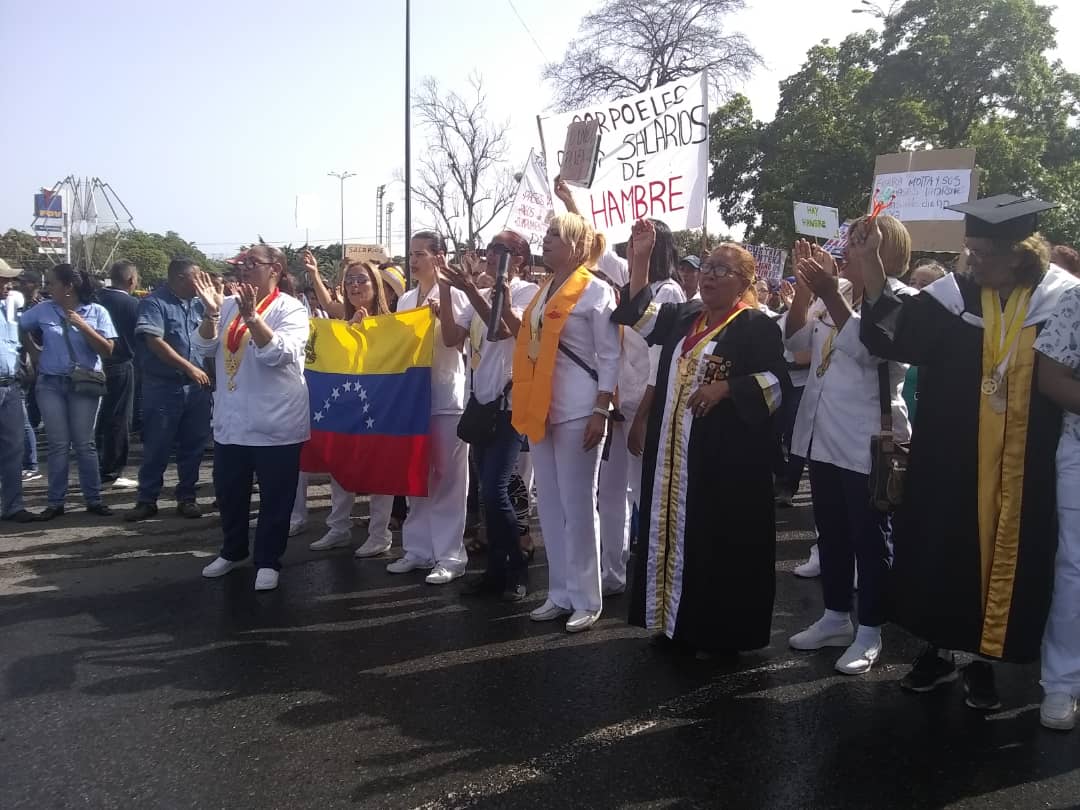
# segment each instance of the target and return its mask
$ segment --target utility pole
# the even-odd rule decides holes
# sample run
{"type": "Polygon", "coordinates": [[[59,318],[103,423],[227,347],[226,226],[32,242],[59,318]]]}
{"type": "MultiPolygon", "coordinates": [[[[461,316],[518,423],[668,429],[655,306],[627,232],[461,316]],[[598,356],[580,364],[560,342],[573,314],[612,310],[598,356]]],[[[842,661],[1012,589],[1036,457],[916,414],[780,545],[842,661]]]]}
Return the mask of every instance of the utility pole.
{"type": "MultiPolygon", "coordinates": [[[[405,166],[404,173],[405,195],[404,199],[405,209],[405,255],[409,254],[409,246],[412,232],[411,187],[411,59],[410,48],[411,8],[411,0],[405,0],[405,166]]],[[[411,274],[408,260],[405,264],[405,274],[407,286],[411,286],[411,274]]]]}
{"type": "Polygon", "coordinates": [[[391,228],[394,205],[393,201],[386,203],[385,212],[385,230],[386,246],[388,257],[392,258],[393,254],[392,249],[392,232],[391,228]]]}
{"type": "Polygon", "coordinates": [[[386,185],[384,184],[377,187],[376,202],[376,242],[380,245],[384,243],[383,232],[383,202],[385,194],[386,185]]]}
{"type": "Polygon", "coordinates": [[[341,259],[344,260],[345,256],[345,248],[344,235],[345,231],[344,224],[344,204],[343,197],[345,180],[355,176],[355,173],[345,171],[343,172],[329,172],[328,175],[339,179],[340,185],[340,192],[339,196],[340,206],[341,228],[341,259]]]}

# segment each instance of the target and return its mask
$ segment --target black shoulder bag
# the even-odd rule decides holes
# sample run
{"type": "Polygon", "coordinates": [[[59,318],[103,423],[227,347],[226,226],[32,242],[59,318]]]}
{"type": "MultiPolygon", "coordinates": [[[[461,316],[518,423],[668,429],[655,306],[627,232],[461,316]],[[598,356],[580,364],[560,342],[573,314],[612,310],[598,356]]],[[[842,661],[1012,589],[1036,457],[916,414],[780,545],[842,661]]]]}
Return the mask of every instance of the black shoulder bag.
{"type": "Polygon", "coordinates": [[[484,404],[479,403],[474,394],[471,394],[457,426],[457,435],[463,441],[471,445],[482,446],[486,445],[492,441],[497,429],[497,417],[500,412],[506,409],[507,396],[512,386],[512,382],[507,384],[501,394],[490,403],[484,404]]]}
{"type": "Polygon", "coordinates": [[[63,318],[61,325],[71,360],[73,364],[73,369],[70,375],[72,392],[77,395],[103,398],[106,392],[106,377],[104,373],[96,370],[80,366],[75,354],[70,337],[70,325],[67,319],[63,318]]]}
{"type": "Polygon", "coordinates": [[[891,512],[902,503],[911,443],[897,441],[893,432],[890,381],[887,361],[878,365],[878,390],[881,415],[881,432],[871,437],[871,470],[869,480],[871,501],[874,507],[883,512],[891,512]]]}

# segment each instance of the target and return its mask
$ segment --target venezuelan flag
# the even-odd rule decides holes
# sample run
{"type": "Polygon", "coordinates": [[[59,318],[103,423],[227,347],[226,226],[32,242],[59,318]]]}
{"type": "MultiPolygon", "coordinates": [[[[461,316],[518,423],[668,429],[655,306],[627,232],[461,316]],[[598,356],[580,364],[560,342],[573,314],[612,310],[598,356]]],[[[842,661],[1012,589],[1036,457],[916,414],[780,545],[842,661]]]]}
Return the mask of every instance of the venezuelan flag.
{"type": "Polygon", "coordinates": [[[359,325],[331,319],[312,319],[306,357],[305,375],[310,397],[311,437],[302,450],[301,469],[306,472],[329,472],[345,489],[357,493],[426,496],[430,454],[431,377],[435,320],[430,307],[366,319],[359,325]]]}

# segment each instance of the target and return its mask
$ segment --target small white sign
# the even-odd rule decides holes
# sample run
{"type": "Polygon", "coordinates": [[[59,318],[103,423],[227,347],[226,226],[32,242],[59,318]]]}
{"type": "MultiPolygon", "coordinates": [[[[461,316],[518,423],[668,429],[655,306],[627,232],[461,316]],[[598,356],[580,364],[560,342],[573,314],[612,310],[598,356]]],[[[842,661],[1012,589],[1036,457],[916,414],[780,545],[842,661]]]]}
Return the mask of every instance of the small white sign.
{"type": "Polygon", "coordinates": [[[316,194],[308,193],[296,194],[295,203],[295,224],[297,229],[304,230],[313,230],[319,228],[319,198],[316,194]]]}
{"type": "Polygon", "coordinates": [[[505,228],[517,233],[529,241],[531,251],[535,255],[541,254],[543,241],[550,221],[554,216],[552,193],[547,181],[547,171],[543,155],[531,150],[527,161],[523,169],[521,179],[513,201],[509,209],[505,228]]]}
{"type": "Polygon", "coordinates": [[[825,206],[800,202],[794,202],[794,209],[795,231],[799,234],[812,236],[827,239],[834,239],[839,237],[839,218],[838,209],[825,206]]]}
{"type": "Polygon", "coordinates": [[[946,206],[967,203],[970,199],[972,170],[968,169],[918,171],[882,174],[875,177],[872,202],[887,195],[889,188],[895,193],[891,203],[881,213],[891,215],[904,222],[923,221],[957,221],[965,219],[961,212],[946,210],[946,206]]]}
{"type": "Polygon", "coordinates": [[[778,281],[782,278],[788,255],[788,251],[778,248],[756,245],[744,244],[743,247],[755,258],[757,278],[778,281]]]}

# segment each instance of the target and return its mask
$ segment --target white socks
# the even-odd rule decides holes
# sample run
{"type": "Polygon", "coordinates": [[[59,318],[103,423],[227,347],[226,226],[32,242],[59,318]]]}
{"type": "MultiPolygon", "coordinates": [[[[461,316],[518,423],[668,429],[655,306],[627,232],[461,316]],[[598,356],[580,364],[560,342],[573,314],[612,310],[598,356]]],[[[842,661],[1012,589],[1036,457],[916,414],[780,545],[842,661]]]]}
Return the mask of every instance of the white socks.
{"type": "Polygon", "coordinates": [[[830,631],[841,632],[850,627],[851,623],[850,614],[847,612],[834,611],[826,609],[823,616],[819,621],[823,629],[830,631]]]}

